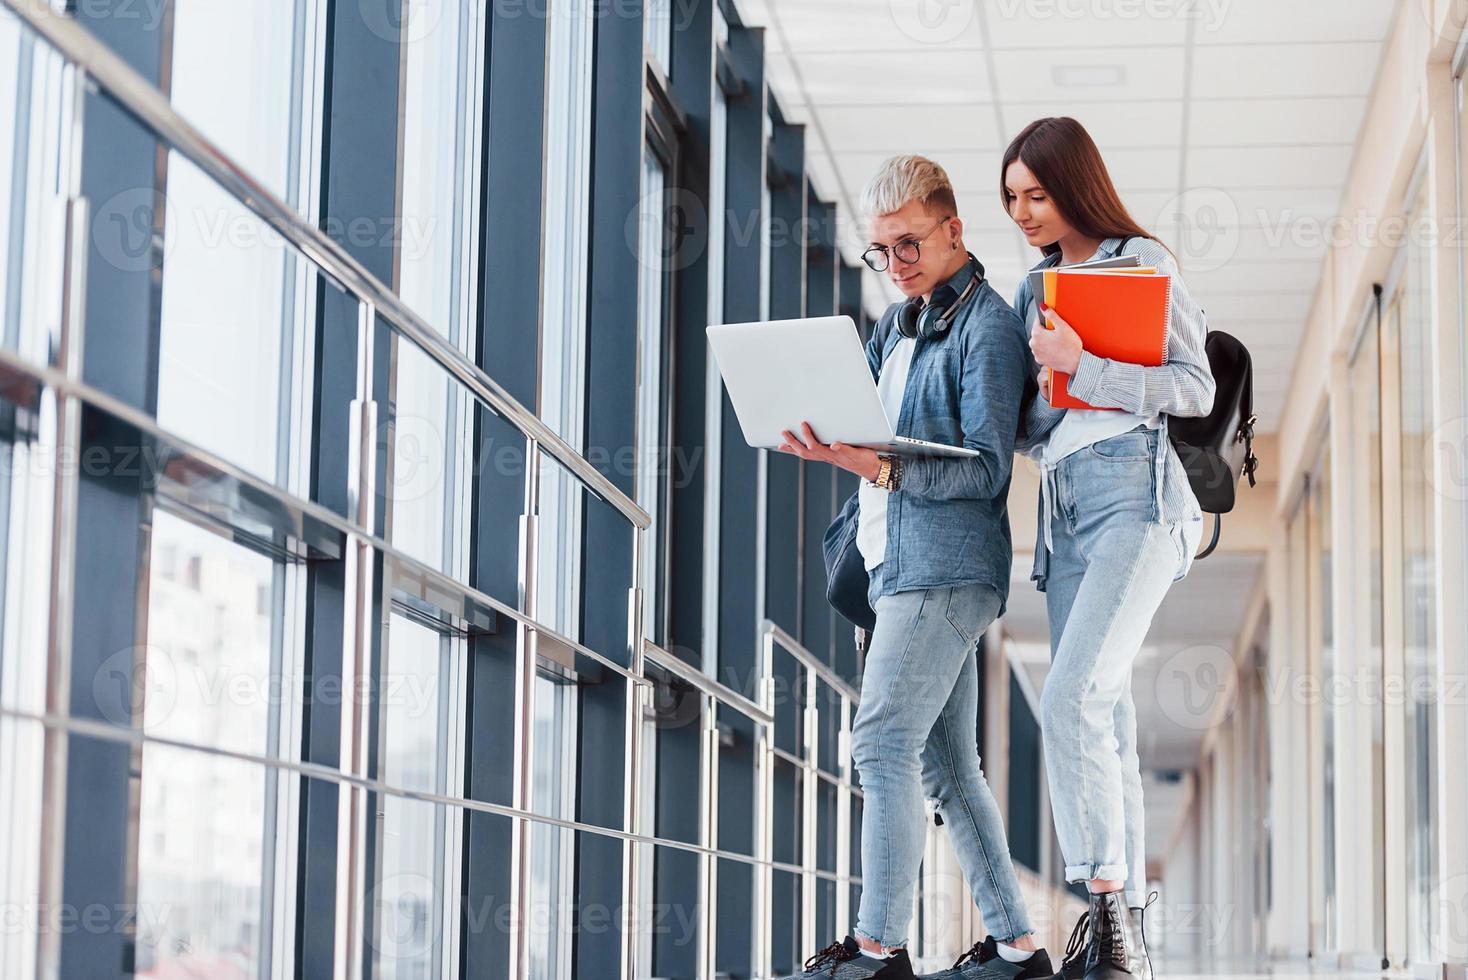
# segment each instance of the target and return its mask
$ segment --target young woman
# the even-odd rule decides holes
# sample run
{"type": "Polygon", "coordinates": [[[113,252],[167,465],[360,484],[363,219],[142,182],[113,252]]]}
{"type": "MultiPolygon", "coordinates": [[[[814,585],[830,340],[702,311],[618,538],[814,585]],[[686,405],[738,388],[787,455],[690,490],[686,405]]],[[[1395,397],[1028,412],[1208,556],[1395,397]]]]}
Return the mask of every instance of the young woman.
{"type": "Polygon", "coordinates": [[[1001,192],[1007,213],[1044,257],[1037,268],[1069,265],[1125,253],[1172,276],[1168,364],[1148,367],[1106,359],[1088,352],[1071,324],[1034,301],[1026,276],[1013,304],[1024,320],[1041,390],[1028,409],[1020,447],[1041,465],[1042,489],[1033,579],[1046,595],[1053,661],[1040,704],[1051,800],[1067,881],[1088,883],[1089,913],[1077,926],[1076,955],[1066,961],[1061,973],[1096,980],[1150,975],[1141,935],[1142,894],[1145,888],[1142,793],[1131,682],[1132,664],[1169,585],[1188,573],[1201,535],[1202,514],[1167,432],[1167,417],[1206,415],[1212,408],[1215,386],[1204,351],[1205,317],[1188,293],[1173,255],[1134,221],[1121,201],[1096,145],[1081,124],[1071,118],[1045,118],[1030,124],[1013,140],[1002,159],[1001,192]],[[1046,382],[1051,369],[1069,374],[1069,392],[1097,409],[1051,409],[1046,382]]]}

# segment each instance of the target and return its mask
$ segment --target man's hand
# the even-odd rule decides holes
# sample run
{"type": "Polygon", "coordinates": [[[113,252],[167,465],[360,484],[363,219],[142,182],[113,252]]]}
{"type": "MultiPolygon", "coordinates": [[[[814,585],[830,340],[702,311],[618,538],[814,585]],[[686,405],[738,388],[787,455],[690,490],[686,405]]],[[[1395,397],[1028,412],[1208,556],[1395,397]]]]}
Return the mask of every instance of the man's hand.
{"type": "Polygon", "coordinates": [[[1050,393],[1051,373],[1049,369],[1043,368],[1038,372],[1037,379],[1040,393],[1040,397],[1044,399],[1047,403],[1050,401],[1050,393]]]}
{"type": "Polygon", "coordinates": [[[1081,339],[1074,329],[1056,312],[1042,304],[1040,308],[1041,318],[1032,329],[1029,343],[1036,360],[1040,365],[1074,375],[1079,366],[1081,355],[1084,349],[1081,339]],[[1046,329],[1043,321],[1048,321],[1053,325],[1053,329],[1046,329]]]}
{"type": "Polygon", "coordinates": [[[805,460],[828,463],[855,474],[869,481],[875,481],[880,471],[880,458],[877,452],[868,448],[848,446],[840,443],[825,445],[818,440],[808,422],[802,422],[800,438],[787,429],[781,432],[786,442],[779,447],[780,451],[793,454],[805,460]]]}

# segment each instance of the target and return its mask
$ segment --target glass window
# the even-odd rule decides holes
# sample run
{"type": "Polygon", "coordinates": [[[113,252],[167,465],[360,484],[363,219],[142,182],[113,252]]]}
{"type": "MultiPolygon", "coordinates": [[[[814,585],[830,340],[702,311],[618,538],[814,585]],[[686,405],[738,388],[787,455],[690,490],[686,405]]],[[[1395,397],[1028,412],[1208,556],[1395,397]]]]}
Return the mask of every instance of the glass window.
{"type": "MultiPolygon", "coordinates": [[[[405,24],[405,74],[401,218],[393,233],[399,243],[399,293],[405,302],[466,356],[472,356],[478,231],[478,183],[480,148],[478,67],[483,49],[482,22],[475,6],[459,0],[412,0],[405,24]]],[[[392,440],[392,541],[406,552],[447,574],[467,579],[472,399],[455,380],[411,342],[398,339],[396,345],[392,440]]]]}
{"type": "MultiPolygon", "coordinates": [[[[1409,957],[1416,962],[1428,962],[1435,957],[1436,822],[1436,704],[1441,678],[1437,675],[1435,497],[1428,476],[1432,459],[1434,372],[1431,332],[1432,272],[1430,247],[1421,233],[1410,235],[1397,324],[1400,366],[1400,460],[1402,540],[1401,569],[1403,647],[1406,691],[1407,823],[1410,843],[1408,924],[1409,957]]],[[[1426,215],[1426,181],[1412,209],[1414,218],[1426,215]]]]}
{"type": "Polygon", "coordinates": [[[652,524],[642,535],[643,634],[660,643],[665,635],[663,611],[663,512],[668,472],[664,402],[666,308],[668,276],[665,251],[667,212],[664,199],[666,177],[663,163],[650,148],[645,148],[642,171],[640,230],[640,271],[637,388],[637,465],[634,498],[652,517],[652,524]]]}
{"type": "MultiPolygon", "coordinates": [[[[705,539],[703,581],[703,665],[706,672],[716,675],[718,662],[719,582],[719,529],[722,445],[722,382],[710,348],[706,360],[705,443],[705,539]]],[[[721,87],[714,84],[710,127],[709,256],[708,323],[722,323],[724,318],[724,249],[727,166],[727,102],[721,87]]],[[[728,26],[717,3],[714,12],[714,29],[717,41],[728,43],[728,26]]]]}
{"type": "Polygon", "coordinates": [[[28,68],[36,45],[28,32],[24,32],[17,17],[0,16],[0,65],[9,66],[0,70],[0,106],[11,107],[0,120],[0,228],[5,232],[0,238],[0,318],[5,346],[12,349],[17,346],[18,316],[11,313],[12,297],[18,298],[20,280],[11,266],[11,256],[21,254],[12,241],[23,233],[23,225],[18,219],[24,208],[26,198],[22,184],[26,161],[21,158],[20,151],[28,145],[30,72],[28,68]]]}
{"type": "Polygon", "coordinates": [[[63,59],[12,16],[0,15],[0,343],[34,363],[48,363],[55,345],[53,334],[60,324],[64,241],[63,196],[58,189],[69,187],[70,176],[64,163],[69,157],[68,140],[73,131],[68,121],[74,80],[63,59]]]}
{"type": "MultiPolygon", "coordinates": [[[[163,218],[163,258],[158,419],[166,427],[264,478],[285,484],[303,477],[292,435],[310,430],[290,421],[303,412],[291,402],[306,372],[301,364],[308,328],[309,279],[281,240],[181,156],[170,153],[163,218]]],[[[312,157],[301,126],[315,87],[313,0],[263,0],[246,4],[220,4],[199,0],[181,0],[173,6],[171,88],[174,106],[275,194],[307,212],[312,157]]],[[[101,259],[145,270],[151,261],[153,228],[145,226],[152,197],[146,189],[94,204],[94,224],[120,228],[119,248],[98,248],[101,259]]]]}
{"type": "MultiPolygon", "coordinates": [[[[377,934],[373,949],[379,976],[401,980],[426,980],[454,974],[451,958],[457,945],[452,939],[457,920],[448,897],[457,893],[459,811],[390,794],[380,799],[381,869],[371,896],[377,934]]],[[[442,795],[458,795],[461,791],[460,742],[463,716],[454,639],[396,614],[390,620],[389,639],[380,685],[379,771],[381,779],[393,787],[442,795]]]]}
{"type": "Polygon", "coordinates": [[[674,6],[672,0],[643,0],[645,45],[649,56],[658,66],[665,76],[671,75],[671,54],[674,6]]]}
{"type": "MultiPolygon", "coordinates": [[[[584,447],[586,281],[590,179],[591,98],[593,20],[586,0],[570,0],[565,13],[548,21],[547,118],[558,121],[547,129],[542,337],[539,412],[546,424],[576,449],[584,447]]],[[[580,486],[558,465],[548,461],[543,469],[539,504],[537,617],[571,636],[579,636],[580,574],[579,550],[582,501],[580,486]]]]}
{"type": "MultiPolygon", "coordinates": [[[[156,910],[138,922],[138,972],[142,976],[169,977],[179,975],[265,977],[271,975],[274,931],[288,929],[288,921],[275,921],[277,875],[289,848],[276,846],[291,823],[282,797],[291,777],[251,763],[149,743],[142,749],[137,848],[139,909],[156,910]]],[[[291,576],[285,567],[161,510],[153,521],[153,562],[148,581],[147,647],[118,652],[117,670],[101,670],[96,683],[124,682],[133,668],[141,685],[142,726],[151,735],[253,755],[281,755],[282,679],[295,675],[291,655],[299,641],[276,627],[296,619],[286,615],[285,586],[291,576]],[[258,597],[262,591],[276,598],[262,610],[258,597]]]]}
{"type": "MultiPolygon", "coordinates": [[[[552,980],[570,973],[571,959],[576,831],[532,821],[530,900],[527,924],[530,935],[530,977],[534,980],[552,980]]],[[[536,678],[533,747],[534,761],[532,809],[539,814],[566,819],[575,819],[576,688],[560,679],[541,675],[536,678]]]]}
{"type": "Polygon", "coordinates": [[[1328,432],[1325,437],[1326,446],[1312,474],[1308,510],[1311,613],[1311,650],[1316,661],[1321,690],[1327,694],[1321,698],[1316,737],[1320,746],[1321,786],[1320,824],[1315,832],[1320,842],[1324,896],[1323,921],[1325,931],[1323,939],[1325,949],[1336,949],[1339,942],[1337,922],[1337,871],[1335,857],[1335,707],[1332,695],[1336,663],[1333,622],[1333,557],[1331,511],[1331,457],[1328,432]]]}
{"type": "MultiPolygon", "coordinates": [[[[1379,337],[1374,318],[1350,368],[1351,478],[1345,492],[1350,509],[1347,525],[1365,534],[1353,534],[1354,561],[1359,573],[1341,586],[1349,606],[1355,657],[1353,667],[1366,691],[1381,691],[1383,651],[1382,505],[1382,423],[1379,337]]],[[[1371,719],[1370,798],[1376,804],[1365,819],[1373,849],[1369,859],[1373,923],[1372,936],[1382,937],[1385,922],[1382,846],[1384,832],[1383,783],[1384,748],[1382,711],[1379,705],[1368,711],[1371,719]]]]}

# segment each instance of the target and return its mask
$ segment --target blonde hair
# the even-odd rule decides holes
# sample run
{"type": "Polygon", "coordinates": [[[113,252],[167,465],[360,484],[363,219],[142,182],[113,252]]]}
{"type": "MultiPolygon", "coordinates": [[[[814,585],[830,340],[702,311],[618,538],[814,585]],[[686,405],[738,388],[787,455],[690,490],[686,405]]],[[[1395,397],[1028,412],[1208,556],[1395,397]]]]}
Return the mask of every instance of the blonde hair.
{"type": "Polygon", "coordinates": [[[926,207],[957,216],[957,206],[953,187],[944,169],[932,160],[918,155],[899,155],[886,160],[864,188],[860,201],[860,211],[868,219],[894,213],[911,201],[919,201],[926,207]]]}

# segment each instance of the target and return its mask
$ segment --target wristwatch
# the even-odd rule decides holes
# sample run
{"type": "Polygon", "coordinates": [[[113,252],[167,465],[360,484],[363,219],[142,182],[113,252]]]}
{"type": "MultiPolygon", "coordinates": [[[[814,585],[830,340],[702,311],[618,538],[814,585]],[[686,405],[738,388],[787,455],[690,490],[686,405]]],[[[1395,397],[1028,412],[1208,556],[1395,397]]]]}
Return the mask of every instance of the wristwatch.
{"type": "Polygon", "coordinates": [[[900,458],[893,455],[881,455],[880,460],[880,466],[878,474],[872,484],[878,488],[894,492],[898,487],[900,479],[900,458]]]}

